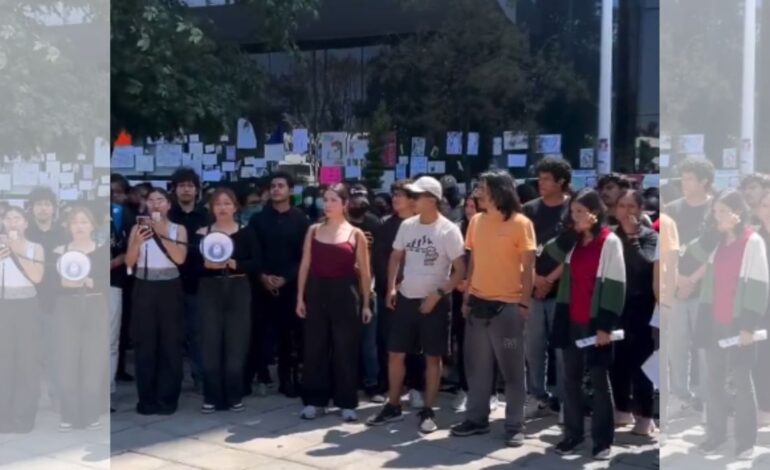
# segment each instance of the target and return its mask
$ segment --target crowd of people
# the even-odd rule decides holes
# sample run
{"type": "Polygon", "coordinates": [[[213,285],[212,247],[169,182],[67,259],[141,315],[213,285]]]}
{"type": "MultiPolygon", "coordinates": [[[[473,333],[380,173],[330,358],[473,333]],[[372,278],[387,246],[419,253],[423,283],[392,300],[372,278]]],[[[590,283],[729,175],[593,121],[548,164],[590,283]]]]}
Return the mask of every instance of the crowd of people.
{"type": "Polygon", "coordinates": [[[294,183],[289,174],[273,173],[265,187],[239,195],[226,185],[203,190],[195,171],[180,167],[171,178],[170,191],[142,184],[131,187],[123,176],[112,174],[111,211],[104,223],[85,206],[72,206],[56,222],[56,195],[40,188],[31,194],[27,208],[2,207],[0,239],[1,374],[24,370],[11,387],[2,387],[0,422],[22,430],[32,426],[42,370],[54,371],[51,390],[61,414],[61,430],[98,425],[106,403],[98,398],[99,387],[116,380],[136,381],[138,414],[176,413],[187,357],[193,385],[201,395],[201,413],[243,411],[245,395],[266,395],[276,379],[280,394],[302,400],[301,419],[314,420],[333,404],[344,421],[356,421],[359,396],[383,406],[365,422],[373,427],[404,419],[404,400],[417,411],[419,432],[430,433],[444,426],[456,437],[488,433],[490,412],[505,400],[505,445],[522,446],[528,421],[557,414],[565,432],[555,451],[564,454],[576,453],[584,443],[584,417],[590,412],[593,458],[610,459],[616,428],[629,426],[632,433],[651,438],[656,431],[655,387],[642,366],[657,348],[662,350],[660,422],[705,410],[706,438],[699,448],[708,453],[718,451],[728,438],[727,416],[735,413],[735,456],[750,459],[759,427],[770,423],[770,382],[759,365],[770,353],[768,341],[755,341],[755,331],[768,327],[768,249],[770,234],[770,178],[758,174],[745,179],[738,190],[714,191],[714,168],[707,160],[687,159],[679,167],[682,197],[658,209],[659,195],[618,174],[603,175],[597,187],[571,191],[571,168],[565,160],[545,158],[536,166],[537,188],[518,184],[505,170],[484,172],[465,198],[451,175],[438,180],[428,176],[393,183],[390,193],[372,196],[365,186],[341,184],[304,189],[301,204],[293,205],[294,183]],[[99,277],[70,281],[50,262],[76,250],[95,262],[107,246],[103,227],[110,218],[110,290],[99,277]],[[465,415],[459,423],[439,423],[434,412],[440,391],[454,392],[453,409],[465,415]],[[42,323],[52,313],[52,335],[77,341],[43,341],[42,323]],[[738,347],[720,348],[717,340],[738,336],[738,347]],[[127,350],[133,350],[133,377],[126,365],[127,350]],[[94,352],[101,346],[110,351],[109,359],[94,352]],[[101,327],[109,339],[89,334],[101,327]],[[110,316],[98,315],[109,304],[110,316]],[[589,347],[577,342],[591,337],[589,347]]]}
{"type": "MultiPolygon", "coordinates": [[[[270,366],[277,361],[278,392],[302,400],[301,418],[313,420],[333,405],[345,421],[356,421],[359,393],[383,407],[365,422],[372,427],[403,419],[402,398],[417,410],[419,431],[427,434],[440,428],[433,410],[442,389],[455,392],[452,407],[466,417],[450,429],[458,437],[489,432],[489,417],[501,390],[506,405],[505,442],[512,447],[524,444],[526,421],[562,412],[566,437],[556,448],[563,453],[575,452],[583,442],[584,370],[591,377],[594,457],[608,459],[616,424],[635,424],[633,432],[650,437],[655,430],[653,386],[640,367],[654,349],[650,319],[654,311],[653,266],[656,245],[657,193],[633,188],[632,182],[619,174],[603,176],[597,188],[571,194],[571,168],[565,160],[544,159],[537,168],[537,190],[517,183],[506,171],[484,172],[465,199],[455,179],[425,177],[393,183],[390,193],[372,196],[363,184],[304,189],[301,205],[293,206],[294,183],[288,174],[273,173],[265,190],[251,190],[242,198],[226,187],[203,190],[195,172],[182,167],[171,177],[171,193],[153,187],[140,194],[121,176],[113,175],[113,241],[113,266],[124,264],[134,275],[118,277],[112,288],[116,297],[123,288],[123,318],[131,317],[128,338],[134,351],[139,414],[170,414],[176,410],[186,353],[195,387],[202,393],[201,412],[241,411],[246,394],[265,395],[273,382],[270,366]],[[217,263],[200,254],[202,245],[211,233],[227,234],[234,248],[229,259],[217,263]],[[573,340],[596,334],[598,348],[579,350],[573,340]],[[615,346],[608,337],[617,327],[626,330],[626,342],[615,346]]],[[[120,351],[120,334],[113,328],[112,352],[120,351]]]]}

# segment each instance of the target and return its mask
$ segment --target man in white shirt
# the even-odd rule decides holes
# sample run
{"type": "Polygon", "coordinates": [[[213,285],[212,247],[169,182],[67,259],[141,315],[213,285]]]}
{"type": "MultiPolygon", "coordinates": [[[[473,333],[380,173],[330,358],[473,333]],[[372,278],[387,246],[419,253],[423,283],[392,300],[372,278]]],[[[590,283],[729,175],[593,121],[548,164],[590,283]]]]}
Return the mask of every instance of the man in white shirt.
{"type": "Polygon", "coordinates": [[[465,270],[463,238],[459,227],[440,214],[439,209],[442,198],[442,187],[438,181],[430,177],[422,177],[405,188],[415,200],[416,216],[405,220],[401,225],[394,242],[389,264],[387,304],[393,310],[388,342],[389,356],[389,400],[380,412],[366,421],[369,426],[378,426],[403,419],[400,401],[405,372],[404,360],[407,353],[423,353],[426,357],[425,406],[419,414],[420,419],[419,430],[424,433],[430,433],[437,429],[432,408],[439,392],[441,373],[441,358],[448,353],[450,318],[450,294],[464,277],[465,270]],[[403,280],[397,289],[396,280],[403,265],[403,280]]]}

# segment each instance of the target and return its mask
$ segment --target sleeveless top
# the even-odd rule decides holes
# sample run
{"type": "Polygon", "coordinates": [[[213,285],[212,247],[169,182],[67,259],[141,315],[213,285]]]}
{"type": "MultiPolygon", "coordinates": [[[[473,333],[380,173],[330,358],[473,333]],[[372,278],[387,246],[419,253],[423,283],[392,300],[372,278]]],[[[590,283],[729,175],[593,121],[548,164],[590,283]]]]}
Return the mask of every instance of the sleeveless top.
{"type": "MultiPolygon", "coordinates": [[[[136,277],[139,279],[152,281],[169,280],[175,279],[179,277],[179,268],[164,252],[159,246],[157,241],[152,237],[141,245],[137,265],[136,277]]],[[[169,223],[169,239],[176,241],[178,234],[178,225],[169,223]]]]}
{"type": "MultiPolygon", "coordinates": [[[[37,290],[35,286],[12,258],[8,257],[0,262],[0,299],[26,299],[33,298],[37,295],[37,290]]],[[[35,252],[33,243],[27,241],[26,251],[23,256],[30,259],[34,258],[35,252]]]]}
{"type": "Polygon", "coordinates": [[[311,252],[310,274],[315,278],[326,279],[348,279],[356,277],[356,256],[355,247],[350,238],[344,242],[335,244],[322,242],[317,240],[314,232],[312,237],[311,252]]]}

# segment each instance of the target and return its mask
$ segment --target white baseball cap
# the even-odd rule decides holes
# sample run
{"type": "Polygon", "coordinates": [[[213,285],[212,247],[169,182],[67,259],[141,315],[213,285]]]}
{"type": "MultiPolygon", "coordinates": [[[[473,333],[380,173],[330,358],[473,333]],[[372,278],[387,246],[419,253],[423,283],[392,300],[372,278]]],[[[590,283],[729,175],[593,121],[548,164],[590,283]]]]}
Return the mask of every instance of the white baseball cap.
{"type": "Polygon", "coordinates": [[[440,202],[442,199],[442,187],[440,182],[434,178],[429,176],[424,176],[419,178],[414,182],[405,186],[405,188],[409,193],[420,194],[428,193],[436,197],[440,202]]]}

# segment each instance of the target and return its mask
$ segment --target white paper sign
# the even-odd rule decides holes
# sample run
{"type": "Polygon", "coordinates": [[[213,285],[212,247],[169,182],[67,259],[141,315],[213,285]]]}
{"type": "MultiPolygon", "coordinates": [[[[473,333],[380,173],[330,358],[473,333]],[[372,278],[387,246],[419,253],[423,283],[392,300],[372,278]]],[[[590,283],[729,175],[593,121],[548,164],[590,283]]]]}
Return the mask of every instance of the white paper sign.
{"type": "Polygon", "coordinates": [[[232,172],[236,171],[236,166],[235,162],[234,162],[226,161],[228,162],[223,162],[221,165],[221,170],[224,172],[232,172]]]}
{"type": "Polygon", "coordinates": [[[12,181],[11,174],[4,173],[0,173],[0,191],[10,191],[12,188],[12,181]]]}
{"type": "Polygon", "coordinates": [[[308,130],[304,128],[292,129],[292,134],[293,152],[301,154],[308,152],[309,142],[308,130]]]}
{"type": "Polygon", "coordinates": [[[156,162],[158,167],[173,168],[181,166],[182,158],[182,145],[176,144],[158,144],[156,147],[156,162]]]}
{"type": "Polygon", "coordinates": [[[705,136],[702,134],[688,134],[679,136],[678,145],[678,149],[680,153],[689,154],[694,154],[703,153],[704,151],[705,136]]]}
{"type": "Polygon", "coordinates": [[[216,155],[214,154],[205,154],[203,155],[202,156],[202,164],[205,166],[213,166],[218,164],[218,160],[216,155]]]}
{"type": "Polygon", "coordinates": [[[345,177],[351,179],[360,179],[362,176],[362,170],[360,166],[346,166],[345,169],[345,177]]]}
{"type": "Polygon", "coordinates": [[[226,146],[226,159],[232,161],[236,160],[236,147],[234,146],[226,146]]]}
{"type": "Polygon", "coordinates": [[[327,132],[321,134],[320,138],[321,148],[321,158],[322,166],[344,166],[344,159],[347,146],[347,141],[348,137],[347,133],[341,132],[327,132]]]}
{"type": "Polygon", "coordinates": [[[509,168],[521,168],[526,167],[527,158],[527,154],[509,154],[507,163],[509,168]]]}
{"type": "Polygon", "coordinates": [[[12,169],[13,181],[14,186],[26,186],[33,187],[38,184],[38,175],[40,171],[40,166],[38,163],[24,162],[15,162],[12,169]]]}
{"type": "Polygon", "coordinates": [[[204,152],[204,148],[203,143],[197,142],[193,143],[190,143],[188,148],[191,155],[202,155],[204,152]]]}
{"type": "Polygon", "coordinates": [[[243,118],[239,118],[237,125],[237,148],[244,149],[257,149],[257,141],[255,133],[251,123],[247,120],[243,118]]]}
{"type": "Polygon", "coordinates": [[[350,141],[348,157],[355,160],[364,160],[366,157],[366,155],[369,151],[369,141],[366,139],[356,139],[350,141]]]}
{"type": "Polygon", "coordinates": [[[114,169],[133,169],[135,165],[135,156],[136,154],[135,147],[129,146],[118,146],[114,148],[111,160],[111,167],[114,169]]]}
{"type": "Polygon", "coordinates": [[[74,201],[78,200],[79,192],[77,188],[68,188],[64,189],[59,189],[59,199],[62,201],[74,201]]]}
{"type": "MultiPolygon", "coordinates": [[[[724,349],[739,346],[740,342],[740,336],[734,336],[732,337],[726,338],[718,341],[719,346],[724,349]]],[[[754,331],[752,337],[754,342],[764,341],[768,339],[767,330],[760,330],[754,331]]]]}
{"type": "Polygon", "coordinates": [[[503,136],[503,146],[504,150],[525,150],[529,148],[528,138],[527,134],[522,132],[510,131],[504,131],[503,136]]]}
{"type": "MultiPolygon", "coordinates": [[[[577,347],[582,349],[588,347],[596,345],[596,335],[576,340],[575,343],[577,347]]],[[[620,341],[624,339],[624,330],[615,330],[610,333],[610,340],[614,342],[615,341],[620,341]]]]}
{"type": "Polygon", "coordinates": [[[539,135],[537,139],[537,153],[548,154],[561,153],[561,134],[545,134],[543,135],[539,135]]]}
{"type": "Polygon", "coordinates": [[[74,177],[74,173],[70,172],[64,172],[59,175],[59,181],[61,185],[70,185],[74,184],[75,179],[74,177]]]}
{"type": "Polygon", "coordinates": [[[668,168],[670,165],[670,154],[666,153],[661,153],[659,157],[659,167],[662,168],[668,168]]]}
{"type": "Polygon", "coordinates": [[[411,148],[410,157],[420,157],[425,156],[426,144],[426,139],[423,137],[411,137],[411,148]]]}
{"type": "Polygon", "coordinates": [[[199,142],[199,135],[197,134],[190,134],[189,137],[189,141],[190,143],[199,142]]]}
{"type": "Polygon", "coordinates": [[[594,148],[581,148],[580,151],[580,169],[589,169],[595,167],[594,152],[594,148]]]}
{"type": "Polygon", "coordinates": [[[462,155],[462,150],[463,132],[451,131],[446,134],[447,136],[446,151],[447,155],[462,155]]]}
{"type": "Polygon", "coordinates": [[[99,168],[110,168],[110,146],[108,141],[100,137],[96,137],[94,143],[94,165],[99,168]]]}
{"type": "Polygon", "coordinates": [[[723,161],[723,168],[728,169],[732,169],[737,168],[738,164],[737,153],[737,149],[733,148],[727,148],[723,150],[723,155],[722,153],[723,161]]]}
{"type": "Polygon", "coordinates": [[[219,182],[222,178],[222,172],[217,168],[213,169],[204,170],[202,178],[204,182],[219,182]]]}
{"type": "Polygon", "coordinates": [[[135,170],[139,172],[155,172],[155,161],[153,155],[136,155],[135,170]]]}
{"type": "Polygon", "coordinates": [[[410,164],[410,177],[414,178],[415,177],[420,174],[424,174],[428,172],[428,157],[412,157],[410,164]]]}
{"type": "Polygon", "coordinates": [[[479,133],[475,132],[469,132],[467,139],[467,149],[466,154],[470,156],[477,156],[479,153],[479,133]]]}
{"type": "Polygon", "coordinates": [[[493,140],[493,156],[498,156],[502,155],[503,147],[503,139],[500,137],[494,137],[493,140]]]}
{"type": "Polygon", "coordinates": [[[283,161],[285,155],[283,142],[278,144],[265,144],[265,159],[268,161],[273,161],[278,162],[283,161]]]}
{"type": "Polygon", "coordinates": [[[403,165],[408,165],[409,163],[409,157],[405,156],[402,156],[398,158],[398,164],[403,165]]]}
{"type": "Polygon", "coordinates": [[[644,362],[642,366],[642,370],[647,377],[652,383],[655,389],[659,389],[660,364],[659,351],[654,351],[652,355],[644,362]]]}
{"type": "Polygon", "coordinates": [[[204,152],[208,154],[208,153],[212,153],[217,154],[217,147],[213,144],[206,144],[204,147],[204,152]]]}
{"type": "Polygon", "coordinates": [[[428,161],[428,174],[440,174],[442,175],[446,173],[446,161],[428,161]]]}

